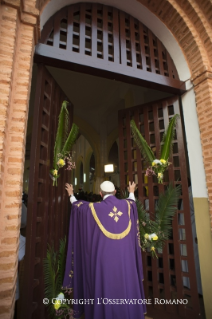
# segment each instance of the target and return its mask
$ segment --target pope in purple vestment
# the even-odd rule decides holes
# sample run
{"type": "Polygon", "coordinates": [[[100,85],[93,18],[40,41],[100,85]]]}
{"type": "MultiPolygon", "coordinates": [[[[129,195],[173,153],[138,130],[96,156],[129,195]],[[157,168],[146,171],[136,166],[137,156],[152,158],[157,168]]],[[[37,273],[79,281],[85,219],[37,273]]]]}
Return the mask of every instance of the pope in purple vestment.
{"type": "MultiPolygon", "coordinates": [[[[146,310],[143,287],[143,273],[140,244],[140,239],[138,225],[138,216],[135,201],[132,199],[120,200],[115,197],[113,193],[103,197],[103,202],[97,203],[90,203],[83,201],[77,201],[72,199],[72,206],[70,222],[68,246],[66,265],[63,287],[73,288],[73,302],[74,318],[80,318],[83,313],[85,313],[85,319],[142,319],[146,310]]],[[[101,191],[115,189],[111,182],[105,182],[100,185],[101,191]]]]}

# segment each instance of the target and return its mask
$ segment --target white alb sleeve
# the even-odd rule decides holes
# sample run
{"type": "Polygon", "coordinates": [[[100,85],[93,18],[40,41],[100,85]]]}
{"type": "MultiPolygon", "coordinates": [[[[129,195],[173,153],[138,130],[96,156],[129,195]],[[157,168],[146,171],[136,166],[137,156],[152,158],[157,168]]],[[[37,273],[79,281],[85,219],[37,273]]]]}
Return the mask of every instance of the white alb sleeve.
{"type": "Polygon", "coordinates": [[[76,197],[73,195],[71,196],[70,197],[70,201],[72,204],[77,201],[76,197]]]}
{"type": "Polygon", "coordinates": [[[129,195],[128,199],[134,200],[135,202],[135,198],[134,193],[129,193],[129,195]]]}

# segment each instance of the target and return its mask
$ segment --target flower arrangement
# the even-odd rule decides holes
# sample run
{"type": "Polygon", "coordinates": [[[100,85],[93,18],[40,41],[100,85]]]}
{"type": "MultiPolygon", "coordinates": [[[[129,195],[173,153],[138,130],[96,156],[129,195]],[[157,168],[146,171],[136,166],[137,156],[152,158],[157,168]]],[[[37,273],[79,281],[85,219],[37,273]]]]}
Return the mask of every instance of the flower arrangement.
{"type": "Polygon", "coordinates": [[[134,121],[135,120],[131,120],[130,124],[135,142],[140,150],[142,154],[144,159],[149,165],[146,171],[146,176],[154,175],[158,178],[158,183],[163,183],[164,172],[168,167],[171,163],[168,161],[171,154],[173,141],[174,137],[174,130],[176,126],[179,115],[175,114],[171,119],[162,139],[160,153],[160,160],[156,158],[154,153],[138,129],[134,121]]]}
{"type": "Polygon", "coordinates": [[[154,159],[151,165],[151,166],[147,168],[146,173],[145,175],[148,176],[155,175],[157,178],[159,183],[163,183],[164,172],[171,163],[163,159],[157,160],[159,159],[154,159]]]}
{"type": "Polygon", "coordinates": [[[141,247],[143,251],[151,251],[152,257],[157,257],[157,251],[162,250],[166,240],[168,240],[172,226],[172,220],[177,210],[177,205],[181,190],[180,184],[175,188],[171,183],[165,192],[165,193],[159,195],[158,203],[155,210],[155,214],[150,213],[146,212],[142,204],[139,200],[136,201],[138,216],[139,221],[138,226],[140,233],[140,239],[141,247]]]}
{"type": "Polygon", "coordinates": [[[69,306],[66,302],[67,298],[66,299],[64,293],[60,293],[53,301],[55,312],[55,316],[58,318],[65,318],[74,319],[73,314],[73,309],[70,308],[70,304],[69,306]]]}
{"type": "Polygon", "coordinates": [[[61,292],[65,269],[66,251],[65,249],[66,245],[66,238],[60,240],[59,253],[54,251],[53,247],[48,246],[47,252],[47,256],[44,260],[44,273],[45,293],[45,297],[50,301],[47,305],[49,314],[52,318],[56,318],[60,319],[65,318],[73,319],[73,311],[70,307],[66,302],[67,299],[70,299],[70,294],[72,293],[72,289],[67,289],[63,292],[61,292]]]}
{"type": "Polygon", "coordinates": [[[50,170],[50,175],[53,180],[53,186],[57,186],[57,179],[58,179],[60,175],[58,173],[60,168],[64,167],[67,163],[67,170],[71,170],[75,168],[75,164],[73,161],[73,153],[71,153],[71,149],[78,135],[79,128],[78,128],[76,124],[73,123],[71,130],[68,133],[69,121],[69,114],[67,108],[67,104],[70,102],[64,101],[62,104],[61,110],[59,115],[59,119],[56,137],[54,149],[53,165],[53,169],[50,170]]]}

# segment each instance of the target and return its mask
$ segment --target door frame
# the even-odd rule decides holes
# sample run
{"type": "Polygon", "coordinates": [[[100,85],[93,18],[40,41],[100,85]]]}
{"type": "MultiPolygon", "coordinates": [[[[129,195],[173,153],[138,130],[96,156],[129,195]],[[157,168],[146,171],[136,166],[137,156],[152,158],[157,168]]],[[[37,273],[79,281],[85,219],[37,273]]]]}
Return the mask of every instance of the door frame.
{"type": "MultiPolygon", "coordinates": [[[[182,95],[185,91],[185,85],[182,81],[172,80],[164,76],[162,81],[162,76],[159,77],[149,72],[140,73],[138,77],[130,68],[123,65],[117,66],[114,70],[114,67],[111,63],[111,67],[105,64],[105,67],[101,67],[101,61],[84,55],[78,56],[76,54],[72,54],[71,57],[67,58],[67,51],[65,55],[64,50],[55,49],[43,43],[42,42],[45,36],[41,35],[41,41],[36,47],[34,58],[34,62],[37,63],[59,68],[92,75],[98,76],[123,82],[148,87],[169,93],[174,94],[182,95]],[[120,68],[125,71],[120,71],[120,68]],[[91,66],[92,63],[95,66],[91,66]],[[98,64],[95,62],[98,61],[98,64]]],[[[57,20],[57,31],[55,34],[58,42],[59,31],[58,18],[57,20]]],[[[68,8],[63,8],[60,12],[55,14],[62,17],[63,11],[68,8]]],[[[44,28],[42,34],[48,35],[48,30],[44,28]]],[[[80,4],[83,11],[86,8],[83,9],[83,4],[80,4]]],[[[53,22],[48,22],[47,26],[51,23],[53,22]]],[[[95,10],[98,8],[94,5],[95,10]]],[[[49,20],[53,20],[54,16],[49,20]]],[[[69,14],[71,12],[69,8],[69,14]]],[[[122,16],[125,13],[121,13],[122,16]]],[[[132,54],[135,54],[134,50],[132,54]]],[[[150,37],[152,38],[152,34],[150,37]]],[[[153,51],[153,47],[151,50],[153,51]]]]}

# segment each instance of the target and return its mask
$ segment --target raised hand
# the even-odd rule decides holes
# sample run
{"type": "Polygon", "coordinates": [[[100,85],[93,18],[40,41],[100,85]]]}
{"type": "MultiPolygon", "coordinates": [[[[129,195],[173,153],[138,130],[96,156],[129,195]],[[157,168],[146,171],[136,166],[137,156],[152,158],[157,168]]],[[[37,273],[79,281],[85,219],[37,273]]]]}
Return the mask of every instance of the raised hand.
{"type": "Polygon", "coordinates": [[[136,188],[136,184],[133,182],[135,181],[131,182],[133,183],[129,182],[129,185],[127,189],[128,189],[129,193],[134,193],[136,188]]]}
{"type": "Polygon", "coordinates": [[[74,185],[66,183],[65,186],[66,191],[67,189],[68,196],[69,196],[73,195],[74,191],[73,186],[74,185]]]}

